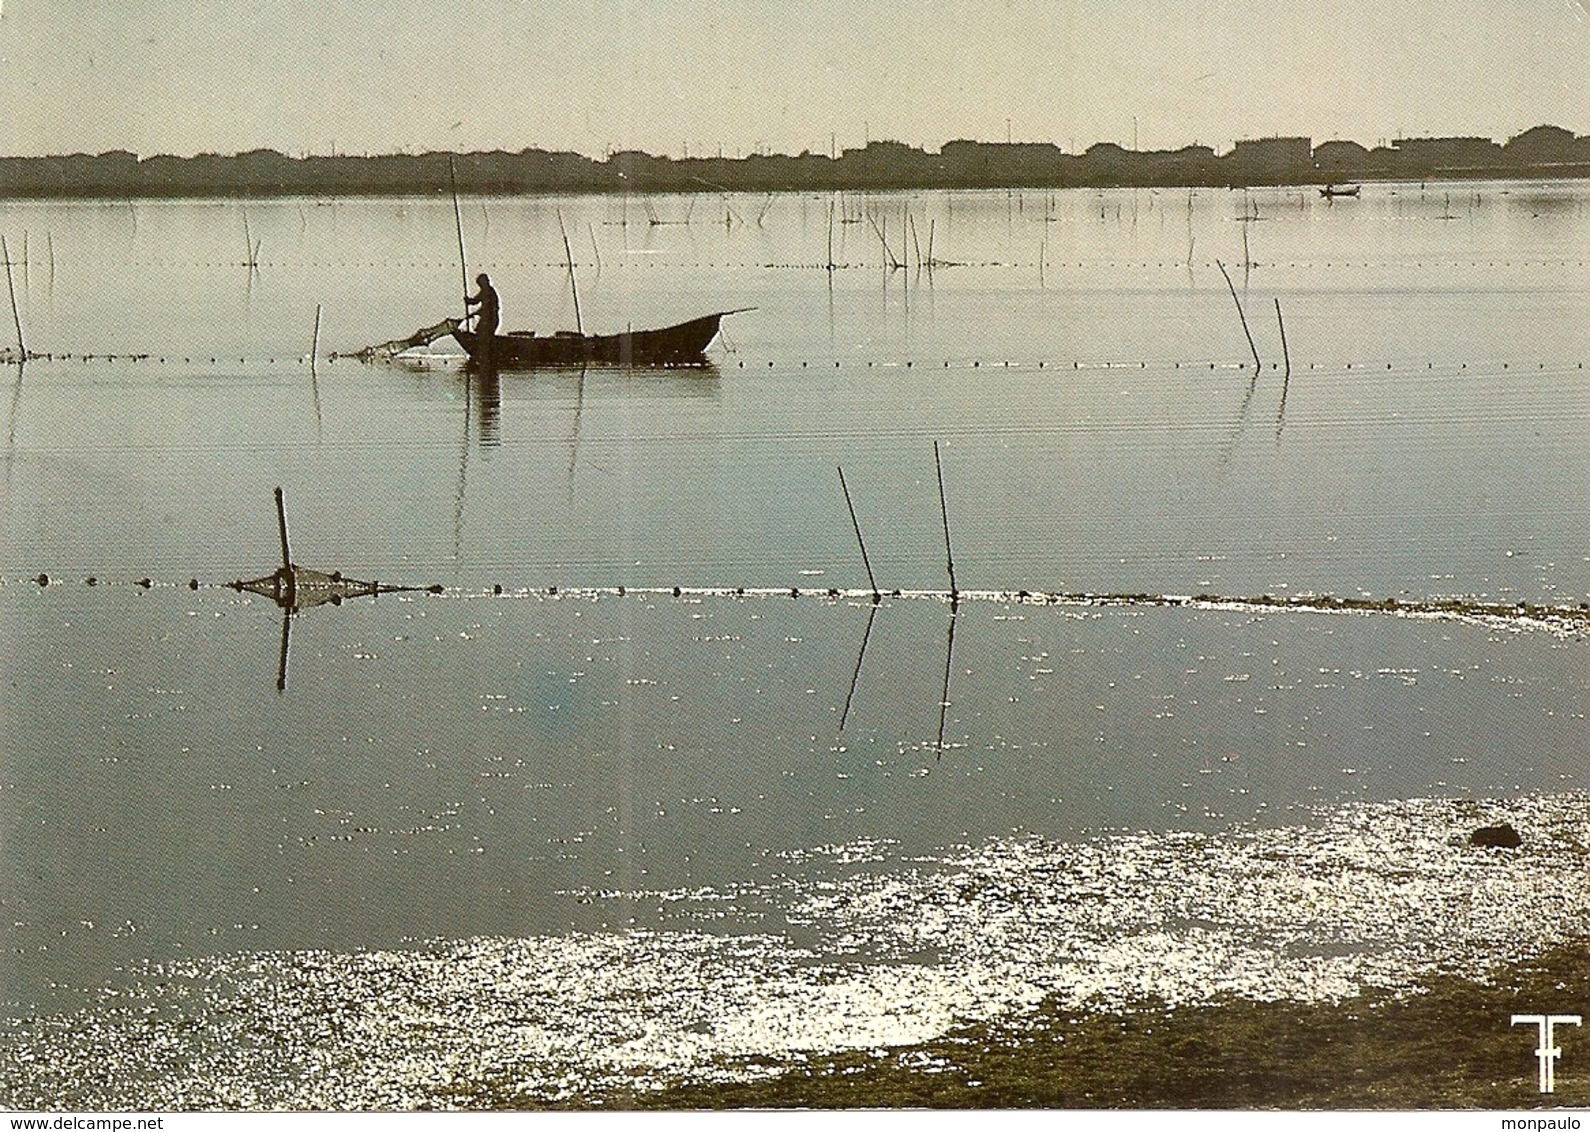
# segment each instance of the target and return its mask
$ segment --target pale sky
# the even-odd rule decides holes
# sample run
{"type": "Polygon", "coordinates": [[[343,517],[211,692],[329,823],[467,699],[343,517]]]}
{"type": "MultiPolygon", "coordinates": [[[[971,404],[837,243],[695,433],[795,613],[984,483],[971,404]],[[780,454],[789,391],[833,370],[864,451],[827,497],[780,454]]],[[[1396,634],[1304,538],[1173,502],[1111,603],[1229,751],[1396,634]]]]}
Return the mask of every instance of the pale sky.
{"type": "Polygon", "coordinates": [[[1200,142],[1224,153],[1237,138],[1296,134],[1374,143],[1401,136],[1478,135],[1502,140],[1542,122],[1590,135],[1590,13],[1582,0],[681,0],[647,3],[631,0],[0,0],[0,156],[128,149],[136,153],[232,153],[259,147],[301,153],[550,148],[601,156],[613,148],[671,154],[826,151],[885,137],[932,149],[955,138],[1053,141],[1072,151],[1102,140],[1149,149],[1200,142]]]}

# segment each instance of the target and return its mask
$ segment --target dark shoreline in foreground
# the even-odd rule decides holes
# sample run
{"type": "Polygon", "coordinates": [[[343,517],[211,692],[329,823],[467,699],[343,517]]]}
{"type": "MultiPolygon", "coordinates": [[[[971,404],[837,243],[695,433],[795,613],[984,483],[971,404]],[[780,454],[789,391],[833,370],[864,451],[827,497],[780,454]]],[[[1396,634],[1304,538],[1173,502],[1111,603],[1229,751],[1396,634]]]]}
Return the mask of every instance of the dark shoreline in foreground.
{"type": "Polygon", "coordinates": [[[0,157],[0,199],[144,199],[205,197],[360,196],[449,194],[453,188],[472,194],[770,193],[953,189],[1171,188],[1323,185],[1372,181],[1590,178],[1590,136],[1543,124],[1499,144],[1490,138],[1409,138],[1370,149],[1351,141],[1314,142],[1305,136],[1239,140],[1223,155],[1203,144],[1162,151],[1142,151],[1102,142],[1070,155],[1053,143],[950,141],[935,153],[894,141],[877,141],[841,153],[670,158],[637,151],[616,151],[601,159],[531,148],[510,152],[290,156],[265,148],[235,155],[146,156],[123,151],[43,157],[0,157]]]}
{"type": "MultiPolygon", "coordinates": [[[[1238,1000],[1175,1009],[1148,1002],[1131,1012],[1093,1014],[1046,1003],[1029,1017],[966,1027],[923,1045],[814,1057],[767,1079],[749,1083],[680,1086],[560,1107],[631,1110],[936,1108],[957,1109],[1083,1109],[1509,1110],[1590,1105],[1590,1035],[1569,1024],[1556,1027],[1555,1093],[1539,1092],[1535,1027],[1511,1025],[1512,1014],[1590,1014],[1590,941],[1578,941],[1493,970],[1488,983],[1438,975],[1404,996],[1375,990],[1332,1004],[1238,1000]]],[[[458,1097],[464,1108],[545,1108],[484,1085],[475,1095],[458,1097]]]]}

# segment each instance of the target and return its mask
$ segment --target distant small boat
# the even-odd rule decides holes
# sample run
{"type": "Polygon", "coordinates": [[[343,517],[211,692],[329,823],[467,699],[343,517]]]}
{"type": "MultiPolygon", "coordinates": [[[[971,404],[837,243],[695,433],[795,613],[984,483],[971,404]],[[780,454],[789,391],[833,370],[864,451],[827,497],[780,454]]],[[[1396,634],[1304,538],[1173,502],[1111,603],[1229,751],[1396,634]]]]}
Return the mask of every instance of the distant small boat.
{"type": "Polygon", "coordinates": [[[1357,197],[1361,189],[1360,185],[1342,186],[1326,185],[1319,190],[1321,196],[1326,198],[1345,197],[1357,197]]]}
{"type": "MultiPolygon", "coordinates": [[[[569,330],[543,337],[531,331],[516,331],[493,336],[491,361],[496,367],[517,368],[553,367],[594,363],[627,366],[699,365],[705,362],[705,350],[719,332],[721,318],[739,311],[719,312],[668,327],[615,333],[608,335],[583,335],[569,330]]],[[[484,343],[476,332],[467,330],[454,319],[450,333],[473,359],[480,360],[484,343]]]]}

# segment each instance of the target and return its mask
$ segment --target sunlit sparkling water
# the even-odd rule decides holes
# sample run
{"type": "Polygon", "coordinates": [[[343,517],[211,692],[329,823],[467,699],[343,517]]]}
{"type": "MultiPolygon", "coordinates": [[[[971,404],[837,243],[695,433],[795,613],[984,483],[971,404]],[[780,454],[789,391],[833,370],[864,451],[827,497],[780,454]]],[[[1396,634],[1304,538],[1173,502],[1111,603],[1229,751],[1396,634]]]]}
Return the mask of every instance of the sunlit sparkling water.
{"type": "MultiPolygon", "coordinates": [[[[842,466],[880,588],[948,588],[933,442],[940,444],[957,582],[962,588],[1243,595],[1311,593],[1576,604],[1590,595],[1586,361],[1590,361],[1590,194],[1577,184],[1367,185],[1360,200],[1329,203],[1306,191],[903,194],[877,197],[466,199],[468,267],[492,272],[510,326],[573,326],[560,226],[570,234],[586,328],[658,325],[738,306],[708,370],[467,375],[447,356],[373,366],[329,355],[405,334],[456,309],[460,279],[450,200],[1,205],[28,348],[48,356],[8,369],[0,530],[1,998],[10,1017],[76,1017],[110,1043],[127,1023],[105,987],[200,1005],[192,1073],[128,1067],[130,1094],[92,1076],[94,1038],[64,1058],[39,1024],[24,1023],[5,1056],[77,1067],[87,1101],[337,1104],[313,1082],[333,1065],[354,1104],[468,1098],[404,1078],[396,1037],[365,1061],[319,1045],[290,1088],[231,1046],[209,1013],[235,979],[261,1019],[265,979],[393,1035],[413,1008],[372,983],[440,954],[512,997],[525,969],[586,972],[605,996],[638,964],[652,981],[605,1015],[651,1065],[704,1065],[711,1056],[913,1040],[1045,993],[1206,995],[1223,967],[1187,965],[1164,987],[1142,982],[1195,928],[1153,894],[1193,884],[1179,848],[1217,843],[1219,863],[1275,826],[1309,847],[1288,884],[1328,888],[1353,814],[1380,814],[1443,892],[1472,886],[1457,802],[1580,790],[1588,677],[1581,638],[1493,624],[1231,608],[961,605],[925,600],[670,594],[670,586],[853,588],[868,584],[836,468],[842,466]],[[1060,858],[1015,885],[1107,855],[1130,925],[1038,916],[1031,931],[1054,962],[971,985],[963,965],[1016,962],[972,953],[1009,909],[942,897],[913,865],[1024,877],[1036,852],[1060,858]],[[705,962],[744,981],[786,972],[796,1000],[834,982],[854,989],[845,1028],[796,1035],[725,1001],[710,1020],[671,1012],[705,962]],[[295,615],[222,584],[270,572],[280,556],[270,489],[284,487],[296,560],[358,577],[445,587],[295,615]],[[1231,275],[1263,369],[1253,356],[1217,259],[1231,275]],[[935,1004],[898,1025],[903,1001],[935,1004]]],[[[1408,937],[1310,961],[1254,928],[1197,926],[1212,954],[1259,956],[1241,993],[1308,996],[1494,949],[1442,917],[1407,921],[1408,937]]],[[[527,1050],[524,1036],[457,1046],[447,1081],[490,1075],[527,1050]]],[[[1545,805],[1535,885],[1571,850],[1576,800],[1545,805]]],[[[1567,903],[1513,926],[1542,941],[1578,923],[1567,903]]],[[[555,1028],[585,1001],[572,992],[510,1026],[555,1028]]],[[[1326,900],[1307,934],[1349,933],[1357,912],[1326,900]]],[[[434,1078],[445,1037],[414,1039],[414,1073],[434,1078]]],[[[567,1089],[606,1079],[582,1062],[567,1089]]]]}
{"type": "Polygon", "coordinates": [[[1076,1012],[1199,1004],[1230,996],[1322,1003],[1371,987],[1400,991],[1430,972],[1482,976],[1490,964],[1590,929],[1584,843],[1590,799],[1577,793],[1494,805],[1432,800],[1337,807],[1317,825],[1222,833],[1120,834],[1061,843],[1035,837],[998,839],[927,858],[901,860],[890,843],[860,842],[788,855],[789,874],[727,889],[588,891],[583,900],[669,908],[677,922],[667,930],[425,941],[397,950],[268,952],[149,964],[78,1012],[13,1027],[0,1043],[8,1105],[30,1108],[453,1108],[598,1099],[606,1089],[654,1089],[673,1081],[752,1080],[814,1055],[927,1041],[959,1021],[1018,1018],[1045,998],[1076,1012]],[[1514,853],[1467,845],[1472,822],[1515,822],[1529,846],[1514,853]]]}

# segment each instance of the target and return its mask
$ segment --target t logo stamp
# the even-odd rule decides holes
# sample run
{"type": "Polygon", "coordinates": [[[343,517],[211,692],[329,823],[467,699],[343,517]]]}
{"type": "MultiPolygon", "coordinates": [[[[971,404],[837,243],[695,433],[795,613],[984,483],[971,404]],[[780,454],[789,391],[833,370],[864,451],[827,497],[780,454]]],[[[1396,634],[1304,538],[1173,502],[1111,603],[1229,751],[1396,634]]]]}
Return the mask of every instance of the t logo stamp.
{"type": "Polygon", "coordinates": [[[1535,1052],[1539,1061],[1539,1092],[1544,1093],[1554,1093],[1554,1062],[1561,1057],[1561,1049],[1554,1045],[1554,1026],[1558,1024],[1582,1025],[1582,1017],[1578,1015],[1554,1014],[1550,1015],[1514,1014],[1511,1018],[1511,1025],[1534,1024],[1538,1029],[1539,1044],[1535,1052]]]}

